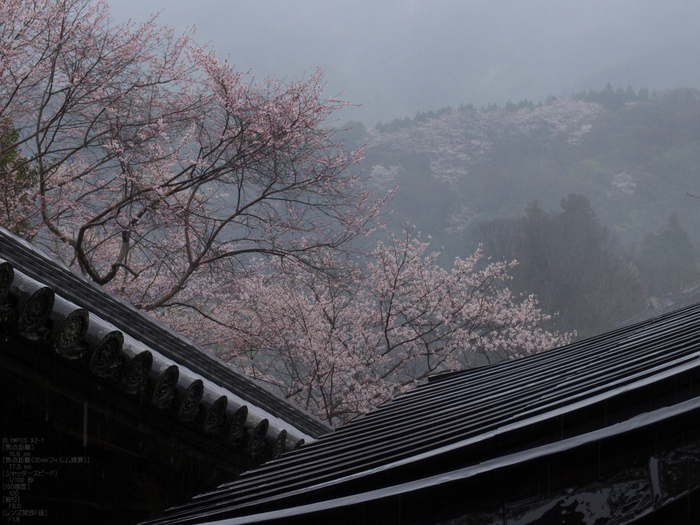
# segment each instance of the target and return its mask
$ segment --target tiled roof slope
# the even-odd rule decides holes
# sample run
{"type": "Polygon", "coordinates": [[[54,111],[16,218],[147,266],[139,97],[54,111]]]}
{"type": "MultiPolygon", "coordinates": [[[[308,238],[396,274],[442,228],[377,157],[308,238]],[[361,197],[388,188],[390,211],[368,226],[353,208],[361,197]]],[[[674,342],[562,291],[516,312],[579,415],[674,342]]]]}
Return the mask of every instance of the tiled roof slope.
{"type": "Polygon", "coordinates": [[[230,400],[249,405],[248,416],[256,415],[257,419],[266,418],[269,422],[270,433],[278,433],[287,426],[292,447],[299,439],[312,440],[331,431],[329,426],[297,407],[267,390],[219,359],[198,348],[188,340],[143,314],[126,302],[73,272],[59,261],[0,227],[0,258],[12,264],[18,276],[25,275],[41,284],[49,286],[62,303],[70,302],[89,311],[92,325],[94,319],[107,321],[125,334],[135,345],[144,345],[153,353],[162,356],[165,363],[178,366],[180,375],[192,375],[192,383],[198,385],[205,381],[204,398],[218,399],[227,394],[230,400]]]}
{"type": "MultiPolygon", "coordinates": [[[[618,436],[692,414],[694,429],[700,426],[700,377],[700,304],[545,353],[486,367],[440,376],[325,437],[242,475],[240,479],[170,511],[155,524],[210,523],[330,523],[326,515],[334,510],[352,524],[351,510],[393,496],[404,503],[420,492],[472,477],[485,476],[490,472],[523,464],[549,454],[559,454],[594,443],[607,442],[618,436]]],[[[402,520],[388,519],[384,523],[427,523],[418,518],[402,515],[402,520]]],[[[473,523],[449,520],[444,523],[473,523]]]]}

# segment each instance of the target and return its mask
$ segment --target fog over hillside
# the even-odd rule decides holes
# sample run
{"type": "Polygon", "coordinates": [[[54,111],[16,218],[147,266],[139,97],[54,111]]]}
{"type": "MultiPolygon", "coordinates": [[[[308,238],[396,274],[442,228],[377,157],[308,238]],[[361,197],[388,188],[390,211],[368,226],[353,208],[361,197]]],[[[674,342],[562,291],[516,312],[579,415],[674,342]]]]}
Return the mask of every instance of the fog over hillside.
{"type": "Polygon", "coordinates": [[[513,1],[495,0],[487,2],[443,0],[358,0],[353,2],[268,0],[257,2],[203,0],[195,3],[178,0],[112,0],[110,4],[116,20],[144,20],[152,12],[161,10],[160,21],[178,30],[196,25],[198,42],[211,42],[221,57],[231,54],[231,62],[243,71],[252,70],[253,75],[289,78],[308,75],[320,66],[325,72],[329,96],[344,93],[343,98],[362,107],[347,110],[340,118],[359,120],[369,126],[422,111],[469,102],[477,106],[524,99],[543,100],[548,94],[565,95],[583,89],[602,89],[609,80],[616,86],[656,89],[683,86],[700,87],[697,64],[700,2],[681,0],[660,2],[629,0],[589,0],[585,2],[563,2],[556,0],[513,1]]]}
{"type": "Polygon", "coordinates": [[[444,247],[439,263],[448,268],[456,257],[469,257],[480,243],[495,260],[520,260],[511,287],[518,292],[536,294],[546,313],[561,312],[552,327],[588,336],[696,298],[700,285],[700,204],[687,193],[699,194],[700,150],[700,1],[589,0],[585,2],[531,1],[384,0],[341,2],[313,0],[244,2],[240,1],[114,0],[110,2],[115,22],[146,20],[152,11],[160,11],[159,20],[179,33],[195,26],[197,43],[208,44],[250,79],[273,77],[286,81],[308,77],[321,67],[327,86],[324,94],[355,104],[334,115],[339,125],[355,121],[342,135],[348,148],[366,145],[363,167],[380,193],[397,186],[396,195],[386,208],[392,222],[380,235],[400,232],[405,221],[431,237],[434,248],[444,247]]]}

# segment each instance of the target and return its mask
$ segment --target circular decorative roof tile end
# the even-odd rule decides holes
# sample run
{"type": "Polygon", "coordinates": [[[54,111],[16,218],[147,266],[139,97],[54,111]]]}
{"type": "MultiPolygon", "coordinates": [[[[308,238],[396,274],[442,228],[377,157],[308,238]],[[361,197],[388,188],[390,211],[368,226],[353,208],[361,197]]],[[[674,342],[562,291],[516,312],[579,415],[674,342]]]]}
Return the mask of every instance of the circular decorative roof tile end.
{"type": "Polygon", "coordinates": [[[218,430],[223,425],[225,417],[226,409],[228,403],[228,399],[225,395],[219,397],[209,408],[206,413],[202,427],[205,433],[212,433],[218,430]]]}
{"type": "Polygon", "coordinates": [[[179,368],[175,365],[170,365],[161,373],[153,386],[150,401],[156,408],[163,409],[169,405],[174,398],[179,377],[179,368]]]}
{"type": "Polygon", "coordinates": [[[71,359],[79,358],[84,353],[85,349],[83,347],[76,352],[75,350],[80,344],[87,333],[89,326],[89,315],[87,310],[81,308],[75,310],[67,315],[63,321],[58,327],[53,336],[53,342],[56,352],[63,357],[71,359]]]}
{"type": "Polygon", "coordinates": [[[196,417],[203,394],[204,389],[202,380],[197,379],[191,383],[185,391],[179,403],[177,410],[177,416],[181,421],[186,422],[192,421],[196,417]]]}
{"type": "Polygon", "coordinates": [[[275,440],[272,450],[272,457],[276,459],[282,455],[285,451],[286,444],[287,438],[287,429],[282,429],[275,440]]]}
{"type": "Polygon", "coordinates": [[[106,334],[98,344],[92,353],[89,366],[91,371],[101,377],[108,377],[113,371],[112,365],[118,360],[121,353],[123,342],[123,334],[117,331],[113,331],[106,334]]]}
{"type": "Polygon", "coordinates": [[[269,423],[268,419],[262,419],[252,431],[251,442],[250,447],[252,452],[257,452],[260,448],[264,442],[265,437],[269,428],[269,423]]]}
{"type": "Polygon", "coordinates": [[[14,271],[13,267],[11,263],[3,260],[0,264],[0,303],[5,303],[8,297],[10,290],[11,285],[14,279],[14,271]]]}
{"type": "Polygon", "coordinates": [[[130,394],[136,394],[143,386],[148,376],[153,364],[153,354],[149,351],[145,351],[136,355],[126,366],[119,380],[120,387],[126,392],[130,394]]]}
{"type": "Polygon", "coordinates": [[[42,287],[33,292],[25,302],[20,302],[18,314],[19,325],[18,327],[20,332],[29,333],[35,332],[44,325],[49,318],[54,302],[54,291],[47,287],[42,287]]]}
{"type": "Polygon", "coordinates": [[[234,412],[227,411],[226,416],[226,436],[229,441],[235,441],[243,437],[245,433],[245,426],[248,416],[248,409],[247,405],[243,405],[234,412]]]}

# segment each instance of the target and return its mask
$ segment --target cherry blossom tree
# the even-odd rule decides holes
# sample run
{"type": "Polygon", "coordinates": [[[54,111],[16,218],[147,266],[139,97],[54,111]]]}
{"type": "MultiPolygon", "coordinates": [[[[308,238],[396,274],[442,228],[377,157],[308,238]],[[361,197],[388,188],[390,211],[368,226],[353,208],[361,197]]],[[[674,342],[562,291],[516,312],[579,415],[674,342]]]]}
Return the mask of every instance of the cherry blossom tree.
{"type": "MultiPolygon", "coordinates": [[[[598,103],[572,99],[551,99],[545,104],[524,106],[518,109],[496,108],[477,110],[470,106],[443,110],[433,115],[404,123],[392,131],[381,131],[381,126],[368,134],[368,157],[374,161],[371,169],[378,183],[386,185],[387,180],[399,184],[398,202],[403,200],[402,190],[420,179],[431,180],[436,192],[439,187],[448,195],[442,206],[446,216],[442,218],[435,213],[430,232],[439,235],[441,231],[450,235],[473,228],[473,221],[480,213],[491,217],[503,212],[499,207],[498,188],[507,185],[514,193],[527,194],[528,187],[519,169],[530,150],[545,151],[554,147],[562,149],[573,148],[592,128],[592,123],[605,109],[598,103]],[[495,160],[508,158],[512,147],[517,161],[508,166],[506,173],[493,172],[495,160]]],[[[412,217],[413,208],[401,218],[412,217]]]]}
{"type": "Polygon", "coordinates": [[[436,372],[461,369],[535,353],[569,342],[570,334],[549,333],[538,326],[550,318],[539,310],[534,296],[514,297],[508,288],[508,271],[515,263],[490,262],[479,271],[480,250],[467,259],[456,259],[450,272],[435,264],[439,253],[427,253],[428,246],[409,228],[402,237],[393,236],[388,243],[378,242],[364,264],[348,271],[345,278],[312,272],[297,264],[287,269],[260,263],[246,278],[201,304],[205,315],[192,316],[192,303],[163,314],[182,327],[216,353],[243,366],[248,374],[275,387],[286,397],[333,424],[345,422],[374,407],[436,372]]]}
{"type": "Polygon", "coordinates": [[[178,37],[151,18],[145,24],[114,25],[105,3],[86,0],[6,0],[0,3],[0,61],[1,183],[11,185],[3,204],[21,229],[84,274],[281,391],[286,396],[333,423],[351,419],[435,371],[474,365],[477,353],[487,360],[536,352],[566,340],[566,336],[543,332],[537,327],[544,318],[532,297],[514,299],[505,285],[509,266],[500,263],[474,270],[480,255],[457,261],[450,272],[440,269],[426,246],[410,233],[378,246],[362,259],[356,240],[374,228],[385,198],[373,198],[355,167],[362,152],[348,152],[334,139],[333,113],[345,103],[324,96],[320,71],[306,79],[283,84],[273,79],[256,80],[216,57],[214,51],[194,45],[191,32],[178,37]]]}
{"type": "Polygon", "coordinates": [[[38,183],[31,203],[16,201],[17,213],[33,225],[31,233],[96,282],[112,288],[146,311],[165,306],[201,274],[216,281],[241,269],[251,254],[290,258],[312,265],[319,250],[343,250],[353,238],[366,232],[377,215],[381,201],[375,201],[348,168],[359,161],[361,152],[347,152],[334,142],[330,115],[345,104],[321,97],[324,85],[319,71],[305,80],[283,84],[271,79],[256,81],[216,58],[214,52],[195,46],[189,34],[176,38],[171,31],[157,27],[154,17],[142,25],[115,26],[109,18],[106,3],[83,0],[10,1],[0,3],[0,117],[13,122],[19,132],[14,142],[2,148],[22,148],[37,170],[38,183]]]}
{"type": "Polygon", "coordinates": [[[390,133],[382,133],[375,130],[370,133],[369,146],[382,148],[400,155],[424,155],[429,158],[432,174],[438,179],[454,185],[469,174],[470,168],[485,159],[499,140],[521,136],[532,136],[545,143],[563,139],[570,144],[576,144],[592,127],[591,122],[604,110],[600,104],[572,99],[563,99],[532,107],[524,107],[517,110],[497,109],[479,111],[469,108],[454,109],[390,133]]]}

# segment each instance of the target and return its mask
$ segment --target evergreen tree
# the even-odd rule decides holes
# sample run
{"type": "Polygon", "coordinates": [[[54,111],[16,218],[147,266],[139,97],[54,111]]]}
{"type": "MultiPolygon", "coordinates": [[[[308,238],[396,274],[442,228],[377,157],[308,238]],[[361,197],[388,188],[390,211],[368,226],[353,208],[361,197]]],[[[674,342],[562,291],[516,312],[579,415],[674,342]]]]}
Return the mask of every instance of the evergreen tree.
{"type": "MultiPolygon", "coordinates": [[[[524,216],[508,235],[519,233],[519,241],[514,251],[519,264],[514,270],[513,288],[522,293],[535,293],[545,312],[559,314],[553,321],[559,330],[576,331],[580,337],[591,336],[609,329],[637,313],[644,302],[643,287],[638,270],[629,257],[621,253],[614,239],[600,223],[587,197],[577,194],[571,194],[561,201],[562,212],[548,215],[536,201],[529,204],[524,216]]],[[[478,235],[503,234],[504,222],[497,227],[486,224],[479,227],[478,235]]],[[[512,245],[512,241],[506,242],[492,239],[484,244],[488,257],[501,258],[500,254],[488,252],[489,247],[512,245]]]]}
{"type": "Polygon", "coordinates": [[[648,233],[641,244],[640,264],[652,295],[680,292],[700,279],[700,254],[691,241],[686,230],[681,225],[677,214],[674,210],[669,216],[665,225],[656,233],[648,233]]]}

